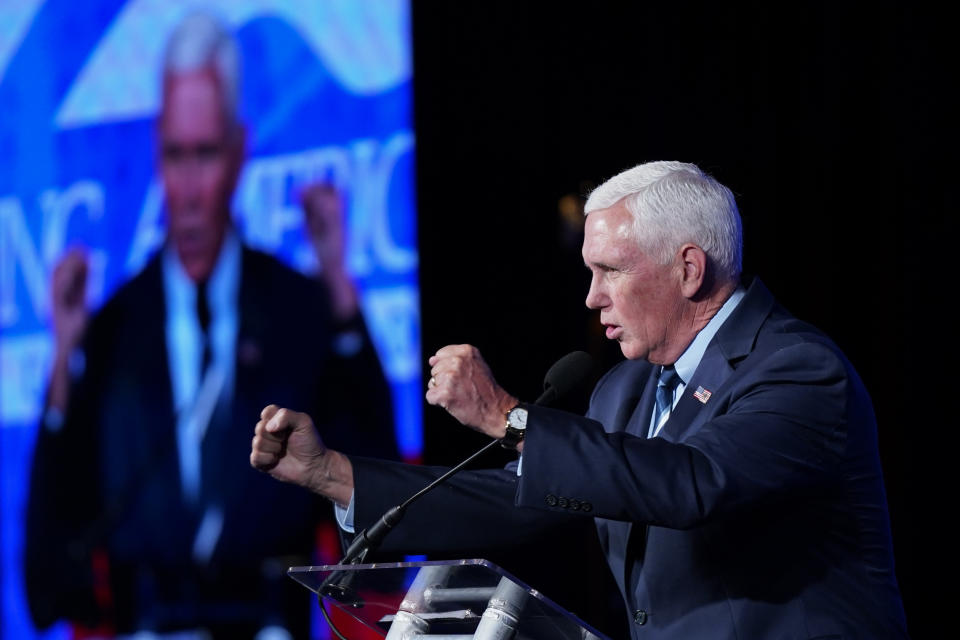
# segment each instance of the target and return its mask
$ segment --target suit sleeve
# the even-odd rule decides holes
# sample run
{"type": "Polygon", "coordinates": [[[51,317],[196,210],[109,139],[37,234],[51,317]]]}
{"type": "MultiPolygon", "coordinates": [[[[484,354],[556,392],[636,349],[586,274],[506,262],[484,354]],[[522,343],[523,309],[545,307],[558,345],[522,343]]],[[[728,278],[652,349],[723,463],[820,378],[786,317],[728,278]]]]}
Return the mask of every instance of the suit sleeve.
{"type": "MultiPolygon", "coordinates": [[[[386,538],[382,547],[384,551],[406,553],[461,554],[509,548],[539,540],[568,526],[578,527],[583,523],[564,514],[555,514],[515,506],[517,479],[515,472],[505,469],[462,471],[409,507],[403,519],[386,538]]],[[[358,531],[371,525],[388,509],[401,503],[445,472],[445,468],[416,466],[363,458],[350,458],[354,468],[355,526],[358,531]]]]}
{"type": "MultiPolygon", "coordinates": [[[[515,505],[517,481],[515,471],[507,469],[462,471],[410,507],[405,517],[384,540],[381,550],[396,559],[396,554],[428,554],[431,560],[467,558],[484,558],[503,568],[521,581],[538,588],[561,606],[594,623],[614,637],[623,637],[621,606],[617,590],[600,548],[592,518],[519,507],[515,505]]],[[[401,503],[445,471],[441,468],[413,466],[363,458],[352,458],[355,486],[355,523],[358,531],[371,525],[388,509],[401,503]]]]}
{"type": "MultiPolygon", "coordinates": [[[[530,411],[524,453],[524,472],[519,484],[517,502],[521,505],[560,511],[544,501],[547,494],[590,501],[598,517],[683,529],[793,492],[810,491],[836,477],[847,434],[848,407],[855,392],[851,390],[844,361],[826,345],[802,342],[773,352],[747,364],[727,381],[733,388],[714,401],[727,404],[684,442],[671,442],[663,438],[644,439],[625,433],[607,433],[597,421],[534,407],[530,411]]],[[[591,404],[619,402],[615,395],[598,388],[591,404]]]]}
{"type": "Polygon", "coordinates": [[[93,394],[91,377],[89,373],[72,384],[71,401],[62,426],[55,431],[40,425],[33,455],[27,511],[24,560],[25,584],[31,617],[38,627],[45,628],[60,619],[67,619],[93,626],[98,622],[99,614],[94,595],[94,577],[91,564],[91,553],[95,543],[93,525],[100,512],[94,458],[96,454],[94,424],[90,417],[90,399],[93,394]]]}

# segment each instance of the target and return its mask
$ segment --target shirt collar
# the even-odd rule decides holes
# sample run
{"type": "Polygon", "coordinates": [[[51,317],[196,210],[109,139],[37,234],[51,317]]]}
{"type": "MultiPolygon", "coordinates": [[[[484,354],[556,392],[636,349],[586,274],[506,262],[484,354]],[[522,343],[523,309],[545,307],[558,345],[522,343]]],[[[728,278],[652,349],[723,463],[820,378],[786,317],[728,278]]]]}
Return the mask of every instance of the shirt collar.
{"type": "MultiPolygon", "coordinates": [[[[237,233],[230,226],[225,233],[222,245],[208,282],[208,293],[211,309],[215,315],[232,307],[238,292],[241,263],[241,246],[237,233]]],[[[178,308],[195,309],[195,294],[196,286],[188,276],[177,256],[175,248],[168,244],[164,250],[162,261],[169,305],[178,308]]]]}
{"type": "Polygon", "coordinates": [[[691,380],[709,344],[719,329],[737,306],[745,295],[745,289],[739,285],[734,292],[725,302],[717,313],[712,317],[708,323],[696,336],[692,342],[674,364],[676,370],[684,384],[691,380]]]}

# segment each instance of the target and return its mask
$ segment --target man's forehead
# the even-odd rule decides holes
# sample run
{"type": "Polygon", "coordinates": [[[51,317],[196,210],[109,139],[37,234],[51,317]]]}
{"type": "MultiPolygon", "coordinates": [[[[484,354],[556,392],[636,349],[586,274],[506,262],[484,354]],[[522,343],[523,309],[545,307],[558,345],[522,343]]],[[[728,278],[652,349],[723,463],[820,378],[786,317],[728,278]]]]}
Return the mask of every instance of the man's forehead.
{"type": "Polygon", "coordinates": [[[613,207],[593,211],[587,215],[585,229],[583,249],[584,257],[598,250],[605,252],[616,251],[628,251],[636,248],[633,232],[633,221],[632,216],[626,208],[621,205],[614,205],[613,207]]]}
{"type": "Polygon", "coordinates": [[[622,201],[608,208],[596,210],[588,214],[585,227],[585,234],[596,236],[609,236],[621,239],[625,239],[631,235],[633,222],[632,216],[622,201]]]}
{"type": "Polygon", "coordinates": [[[168,98],[171,93],[178,93],[186,91],[193,93],[201,92],[208,93],[215,93],[218,100],[222,99],[223,89],[223,83],[215,67],[207,65],[196,69],[186,70],[165,71],[162,78],[162,97],[168,98]]]}
{"type": "Polygon", "coordinates": [[[167,73],[164,77],[164,86],[159,117],[161,133],[164,137],[186,138],[198,138],[219,137],[225,135],[227,127],[223,94],[221,84],[216,73],[212,69],[205,68],[191,71],[167,73]]]}

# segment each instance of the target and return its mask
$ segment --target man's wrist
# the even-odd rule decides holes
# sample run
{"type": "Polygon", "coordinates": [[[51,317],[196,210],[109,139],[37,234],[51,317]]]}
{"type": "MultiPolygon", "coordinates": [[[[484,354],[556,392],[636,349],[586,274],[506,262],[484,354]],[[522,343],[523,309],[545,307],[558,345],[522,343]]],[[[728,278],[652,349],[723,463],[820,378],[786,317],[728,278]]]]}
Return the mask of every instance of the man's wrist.
{"type": "Polygon", "coordinates": [[[353,478],[352,465],[348,457],[337,451],[326,449],[315,458],[315,462],[307,480],[307,487],[310,491],[327,498],[344,508],[348,507],[353,491],[353,478]]]}
{"type": "Polygon", "coordinates": [[[345,270],[335,268],[322,270],[321,275],[326,285],[335,321],[339,323],[348,322],[359,313],[359,302],[355,286],[345,270]]]}
{"type": "Polygon", "coordinates": [[[502,439],[506,434],[506,415],[514,408],[520,404],[519,399],[507,393],[500,401],[496,403],[494,411],[488,419],[488,434],[498,439],[502,439]]]}

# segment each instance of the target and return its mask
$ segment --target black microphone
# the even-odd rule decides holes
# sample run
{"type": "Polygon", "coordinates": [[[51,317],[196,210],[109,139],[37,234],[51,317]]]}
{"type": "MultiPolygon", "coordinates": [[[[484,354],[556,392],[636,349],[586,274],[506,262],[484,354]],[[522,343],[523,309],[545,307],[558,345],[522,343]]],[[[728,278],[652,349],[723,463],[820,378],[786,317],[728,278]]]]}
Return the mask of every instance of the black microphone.
{"type": "MultiPolygon", "coordinates": [[[[349,546],[339,564],[361,564],[368,554],[378,548],[382,541],[395,525],[399,523],[409,505],[462,469],[478,457],[494,446],[500,443],[501,439],[495,439],[409,498],[403,503],[388,510],[376,523],[360,532],[349,546]]],[[[539,406],[549,406],[559,398],[574,390],[591,375],[595,366],[594,359],[587,352],[575,351],[567,354],[557,361],[547,372],[544,379],[544,391],[534,403],[539,406]]],[[[341,572],[335,572],[330,574],[321,586],[320,593],[353,606],[362,606],[362,602],[353,594],[349,586],[349,578],[345,582],[341,572]]]]}
{"type": "Polygon", "coordinates": [[[583,351],[574,351],[560,358],[547,372],[544,379],[544,391],[534,404],[541,406],[551,406],[553,402],[574,390],[594,371],[595,365],[594,360],[591,355],[583,351]]]}

